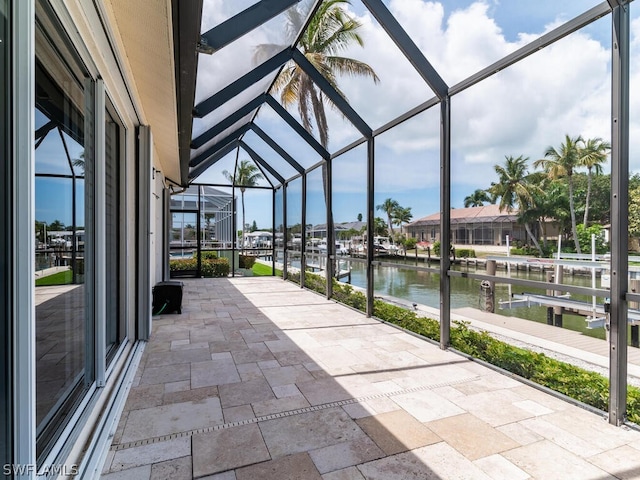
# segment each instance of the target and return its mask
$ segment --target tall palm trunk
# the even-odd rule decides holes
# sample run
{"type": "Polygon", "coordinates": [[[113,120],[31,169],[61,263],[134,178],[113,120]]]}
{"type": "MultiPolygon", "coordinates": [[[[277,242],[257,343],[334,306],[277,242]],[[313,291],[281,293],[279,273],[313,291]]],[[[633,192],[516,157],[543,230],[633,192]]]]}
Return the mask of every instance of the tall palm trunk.
{"type": "Polygon", "coordinates": [[[533,233],[529,224],[529,222],[524,222],[525,229],[531,240],[538,251],[541,257],[543,256],[543,252],[538,241],[533,233]]]}
{"type": "Polygon", "coordinates": [[[572,227],[572,233],[577,254],[581,254],[580,246],[577,234],[577,227],[575,215],[575,210],[573,192],[573,182],[572,175],[568,175],[569,197],[570,211],[572,227]]]}
{"type": "Polygon", "coordinates": [[[587,178],[588,180],[586,197],[585,202],[585,209],[583,223],[586,229],[587,226],[589,209],[590,194],[591,192],[592,178],[592,171],[591,167],[588,167],[588,173],[587,178]]]}
{"type": "Polygon", "coordinates": [[[548,242],[546,221],[545,223],[544,218],[537,219],[542,233],[543,243],[544,248],[546,249],[548,242]]]}

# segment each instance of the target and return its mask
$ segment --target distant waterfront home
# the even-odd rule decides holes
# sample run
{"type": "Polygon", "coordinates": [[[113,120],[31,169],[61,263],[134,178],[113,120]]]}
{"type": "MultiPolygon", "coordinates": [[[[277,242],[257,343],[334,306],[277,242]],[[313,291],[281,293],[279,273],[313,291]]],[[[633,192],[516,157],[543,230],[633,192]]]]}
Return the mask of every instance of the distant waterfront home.
{"type": "MultiPolygon", "coordinates": [[[[527,242],[527,234],[523,225],[518,222],[518,210],[500,212],[498,205],[485,206],[456,209],[451,209],[451,233],[452,243],[456,245],[505,245],[507,234],[511,242],[518,241],[527,242]]],[[[408,237],[416,238],[418,242],[427,242],[432,243],[440,240],[440,213],[435,213],[405,225],[404,231],[408,237]]],[[[534,235],[541,236],[539,223],[531,224],[534,235]]],[[[547,230],[547,235],[557,236],[557,228],[547,230]]]]}
{"type": "Polygon", "coordinates": [[[272,232],[264,231],[245,232],[245,246],[252,248],[270,248],[272,244],[272,239],[273,235],[272,232]]]}
{"type": "MultiPolygon", "coordinates": [[[[363,231],[366,227],[366,222],[356,221],[352,222],[338,222],[334,223],[334,231],[337,239],[351,231],[363,231]]],[[[327,234],[327,223],[315,225],[310,229],[307,230],[307,236],[314,238],[326,238],[327,234]]]]}

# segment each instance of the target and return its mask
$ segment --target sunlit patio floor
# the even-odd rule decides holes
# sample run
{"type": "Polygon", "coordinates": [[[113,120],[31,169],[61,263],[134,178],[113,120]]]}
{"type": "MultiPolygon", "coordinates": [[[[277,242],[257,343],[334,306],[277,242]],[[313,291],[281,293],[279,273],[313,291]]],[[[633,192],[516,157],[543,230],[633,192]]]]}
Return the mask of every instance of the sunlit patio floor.
{"type": "Polygon", "coordinates": [[[277,278],[185,279],[183,313],[154,317],[152,338],[146,347],[103,470],[102,479],[137,479],[294,480],[314,479],[337,480],[373,479],[388,480],[427,479],[563,479],[595,480],[640,478],[640,432],[609,425],[604,417],[587,411],[433,345],[277,278]]]}

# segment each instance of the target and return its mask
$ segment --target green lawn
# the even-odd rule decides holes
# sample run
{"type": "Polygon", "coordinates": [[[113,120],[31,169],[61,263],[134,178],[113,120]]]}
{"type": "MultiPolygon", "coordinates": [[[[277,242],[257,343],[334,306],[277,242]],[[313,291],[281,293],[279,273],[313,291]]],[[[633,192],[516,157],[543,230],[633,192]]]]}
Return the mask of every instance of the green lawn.
{"type": "Polygon", "coordinates": [[[64,285],[72,283],[73,273],[71,270],[66,270],[41,278],[35,279],[35,286],[43,286],[64,285]]]}
{"type": "MultiPolygon", "coordinates": [[[[252,269],[254,276],[272,276],[272,267],[269,265],[265,265],[257,262],[253,265],[252,269]]],[[[281,270],[276,269],[276,275],[281,277],[282,273],[281,270]]]]}

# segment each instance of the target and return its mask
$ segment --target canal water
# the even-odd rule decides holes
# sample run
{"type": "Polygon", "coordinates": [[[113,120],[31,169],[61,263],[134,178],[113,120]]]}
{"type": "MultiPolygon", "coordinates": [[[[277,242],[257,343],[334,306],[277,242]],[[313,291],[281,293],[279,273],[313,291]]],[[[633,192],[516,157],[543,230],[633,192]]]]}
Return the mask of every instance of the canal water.
{"type": "MultiPolygon", "coordinates": [[[[435,273],[388,267],[375,266],[374,283],[375,294],[389,296],[435,308],[439,308],[440,275],[435,273]]],[[[479,280],[459,277],[451,277],[451,308],[469,307],[481,309],[483,304],[479,280]]],[[[499,301],[509,301],[509,286],[497,283],[495,288],[496,314],[521,318],[543,323],[547,323],[547,308],[542,306],[513,308],[499,308],[499,301]]],[[[587,329],[584,317],[573,315],[563,315],[563,327],[597,338],[605,339],[605,332],[603,328],[587,329]]],[[[351,285],[366,288],[366,272],[364,264],[352,262],[351,285]]],[[[545,282],[544,272],[529,272],[512,270],[510,277],[545,282]]],[[[591,287],[591,276],[576,275],[574,276],[564,275],[564,284],[591,287]]],[[[544,289],[537,290],[514,285],[511,289],[512,293],[546,294],[544,289]]],[[[477,269],[473,266],[453,265],[454,270],[483,274],[487,271],[482,267],[477,269]]],[[[592,297],[572,295],[572,299],[591,303],[592,297]]],[[[500,277],[507,276],[507,272],[499,270],[496,275],[500,277]]],[[[597,303],[602,303],[604,298],[597,298],[597,303]]],[[[595,284],[599,288],[599,279],[595,284]]]]}

